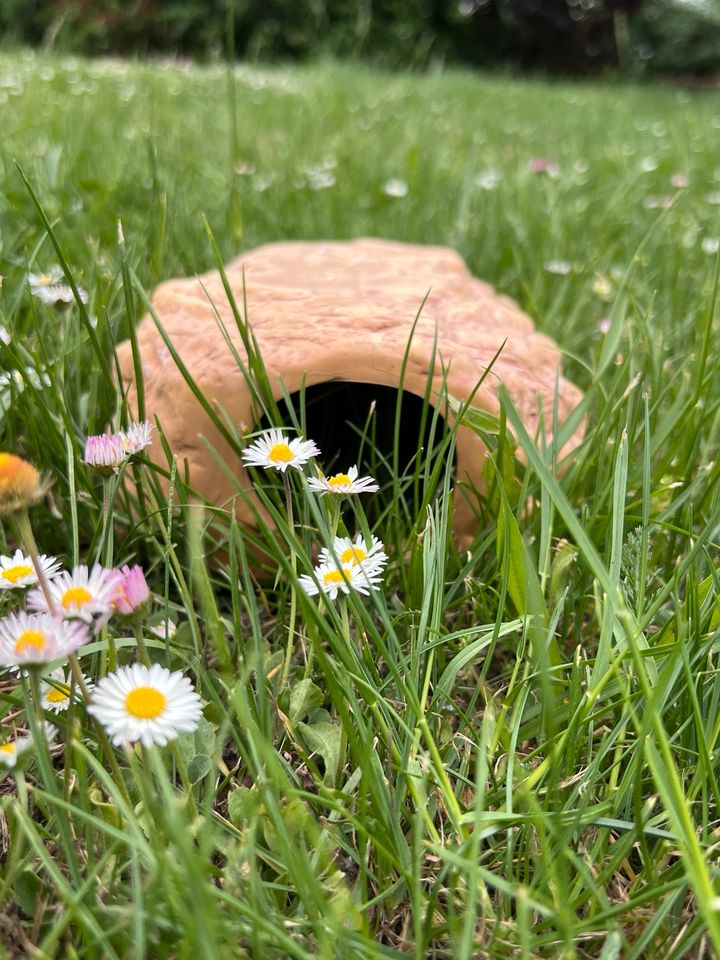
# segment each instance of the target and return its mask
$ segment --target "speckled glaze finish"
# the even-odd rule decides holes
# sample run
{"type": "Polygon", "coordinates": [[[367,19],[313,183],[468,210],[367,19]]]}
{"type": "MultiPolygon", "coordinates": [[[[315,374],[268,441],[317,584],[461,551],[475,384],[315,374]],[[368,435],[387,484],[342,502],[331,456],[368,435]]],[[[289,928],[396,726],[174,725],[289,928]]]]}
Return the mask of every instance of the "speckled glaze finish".
{"type": "MultiPolygon", "coordinates": [[[[414,334],[404,377],[405,390],[424,396],[436,338],[433,385],[439,395],[445,377],[449,394],[461,400],[467,399],[502,342],[506,343],[490,374],[476,394],[472,404],[491,413],[498,413],[497,383],[503,380],[531,436],[536,434],[539,396],[545,425],[551,425],[557,381],[559,422],[563,421],[583,397],[579,389],[560,375],[561,353],[552,340],[534,330],[533,322],[514,302],[471,275],[460,256],[446,248],[401,244],[371,238],[346,242],[269,243],[239,257],[227,267],[227,277],[238,304],[247,301],[249,321],[277,399],[282,396],[281,382],[288,393],[335,379],[397,387],[411,327],[427,294],[414,334]]],[[[213,314],[212,301],[239,356],[246,357],[218,272],[210,272],[198,278],[171,280],[157,287],[152,300],[154,310],[192,377],[211,403],[220,405],[242,432],[255,428],[250,392],[213,314]]],[[[147,416],[158,416],[176,456],[189,460],[191,484],[212,503],[226,504],[238,491],[207,450],[206,438],[252,498],[250,481],[239,458],[232,452],[185,383],[151,316],[146,316],[137,330],[144,377],[147,416]]],[[[486,448],[467,427],[457,433],[456,478],[479,485],[486,448]]],[[[453,530],[461,543],[475,533],[475,512],[464,496],[456,497],[453,530]]],[[[128,341],[118,348],[121,372],[132,409],[135,405],[132,353],[128,341]]],[[[253,514],[249,503],[236,499],[238,519],[251,525],[253,514]]],[[[582,424],[561,450],[565,456],[581,441],[582,424]]],[[[163,451],[158,443],[150,449],[160,460],[163,451]]]]}

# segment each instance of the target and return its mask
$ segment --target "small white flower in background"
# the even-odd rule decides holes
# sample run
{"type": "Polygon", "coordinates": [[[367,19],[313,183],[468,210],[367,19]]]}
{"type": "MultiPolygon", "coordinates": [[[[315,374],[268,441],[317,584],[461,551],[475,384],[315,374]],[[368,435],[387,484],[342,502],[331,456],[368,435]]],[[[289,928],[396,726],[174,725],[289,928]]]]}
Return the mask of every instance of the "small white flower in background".
{"type": "Polygon", "coordinates": [[[169,640],[173,638],[177,631],[177,626],[171,619],[165,619],[153,626],[148,627],[149,632],[156,637],[162,640],[169,640]]]}
{"type": "Polygon", "coordinates": [[[720,192],[715,191],[706,195],[705,199],[708,204],[715,205],[720,205],[720,192]]]}
{"type": "MultiPolygon", "coordinates": [[[[107,569],[95,564],[90,572],[85,564],[74,568],[72,572],[64,571],[48,584],[48,589],[59,616],[68,619],[76,618],[91,624],[95,618],[100,618],[94,622],[96,631],[107,622],[114,611],[114,600],[124,575],[119,570],[107,569]]],[[[30,610],[49,612],[48,603],[43,591],[37,588],[28,593],[27,605],[30,610]]]]}
{"type": "Polygon", "coordinates": [[[248,466],[262,467],[266,469],[274,469],[284,473],[287,468],[291,466],[298,469],[310,459],[319,455],[320,451],[313,441],[299,438],[290,439],[279,429],[273,428],[248,446],[241,454],[242,458],[248,466]]]}
{"type": "Polygon", "coordinates": [[[537,174],[544,174],[553,179],[558,179],[560,175],[560,169],[556,162],[546,158],[539,157],[528,160],[528,168],[530,172],[537,174]]]}
{"type": "Polygon", "coordinates": [[[88,641],[89,637],[87,625],[78,621],[73,622],[63,621],[47,613],[31,614],[20,612],[6,617],[0,620],[0,667],[11,668],[44,664],[64,658],[88,641]]]}
{"type": "Polygon", "coordinates": [[[569,262],[561,260],[551,260],[544,263],[544,268],[547,272],[558,275],[568,275],[572,269],[572,264],[569,262]]]}
{"type": "MultiPolygon", "coordinates": [[[[6,556],[0,556],[0,591],[10,589],[22,588],[36,584],[38,580],[31,558],[18,549],[12,557],[6,556]]],[[[46,579],[50,580],[59,574],[61,564],[56,558],[41,555],[38,559],[46,579]]]]}
{"type": "Polygon", "coordinates": [[[489,168],[478,175],[475,180],[476,185],[482,189],[488,191],[496,189],[502,178],[501,173],[495,169],[489,168]]]}
{"type": "MultiPolygon", "coordinates": [[[[60,267],[56,266],[47,273],[42,274],[28,273],[27,278],[31,294],[47,305],[54,305],[58,303],[70,304],[75,298],[71,287],[64,282],[64,273],[60,267]]],[[[77,288],[80,299],[83,303],[87,303],[89,299],[88,292],[78,286],[77,288]]]]}
{"type": "Polygon", "coordinates": [[[689,178],[686,173],[679,172],[672,175],[670,179],[671,186],[677,189],[683,189],[689,187],[689,178]]]}
{"type": "Polygon", "coordinates": [[[24,736],[0,744],[0,765],[11,769],[15,768],[19,756],[28,750],[32,747],[32,738],[24,736]]]}
{"type": "MultiPolygon", "coordinates": [[[[43,709],[57,713],[66,711],[70,704],[71,680],[62,667],[58,667],[50,674],[48,678],[41,681],[41,705],[43,709]]],[[[75,688],[73,697],[76,702],[82,702],[82,697],[79,689],[75,688]]],[[[83,679],[88,690],[92,689],[94,684],[87,676],[83,675],[83,679]]]]}
{"type": "Polygon", "coordinates": [[[8,346],[11,342],[12,338],[9,332],[5,326],[0,323],[0,342],[8,346]]]}
{"type": "Polygon", "coordinates": [[[383,191],[387,196],[395,198],[404,198],[408,193],[408,186],[406,182],[398,178],[391,178],[384,184],[383,191]]]}
{"type": "Polygon", "coordinates": [[[704,237],[701,243],[701,248],[703,252],[709,255],[713,255],[717,253],[720,248],[720,239],[713,237],[704,237]]]}
{"type": "Polygon", "coordinates": [[[319,563],[329,563],[334,564],[338,562],[343,566],[360,566],[364,572],[369,575],[382,571],[388,561],[388,557],[384,550],[384,545],[377,537],[373,536],[369,545],[360,533],[353,540],[349,537],[336,537],[333,543],[332,552],[327,548],[322,548],[319,555],[319,563]]]}
{"type": "Polygon", "coordinates": [[[640,167],[642,171],[647,173],[652,172],[657,169],[658,163],[655,158],[650,156],[646,156],[641,162],[640,167]]]}
{"type": "Polygon", "coordinates": [[[143,450],[152,443],[151,436],[153,425],[148,421],[132,422],[125,431],[121,431],[117,434],[121,439],[127,456],[129,457],[143,450]]]}
{"type": "Polygon", "coordinates": [[[672,202],[672,197],[665,195],[661,196],[648,196],[643,199],[643,207],[646,209],[667,209],[672,202]]]}
{"type": "Polygon", "coordinates": [[[310,596],[316,595],[322,592],[332,600],[336,599],[339,592],[349,594],[351,590],[367,595],[370,589],[379,589],[378,584],[382,581],[378,569],[364,570],[359,563],[339,566],[331,560],[326,560],[319,563],[314,569],[315,581],[310,575],[303,575],[299,577],[299,583],[304,592],[310,596]]]}
{"type": "Polygon", "coordinates": [[[611,318],[607,317],[601,319],[598,325],[598,330],[601,334],[606,335],[609,331],[611,327],[611,318]]]}
{"type": "Polygon", "coordinates": [[[140,741],[146,748],[155,745],[163,746],[169,741],[176,739],[180,732],[193,732],[198,725],[202,712],[201,700],[188,678],[179,672],[172,672],[156,663],[150,667],[139,664],[123,667],[101,679],[92,694],[88,711],[100,722],[115,745],[140,741]]]}
{"type": "Polygon", "coordinates": [[[322,495],[329,493],[337,495],[347,495],[355,493],[376,492],[380,486],[369,476],[358,478],[358,466],[351,466],[346,473],[339,473],[325,478],[309,477],[307,482],[309,489],[322,495]]]}
{"type": "Polygon", "coordinates": [[[336,179],[333,171],[336,165],[336,161],[331,157],[314,166],[309,166],[304,170],[307,177],[307,184],[310,190],[317,191],[333,187],[336,183],[336,179]]]}
{"type": "Polygon", "coordinates": [[[612,295],[613,289],[611,282],[605,276],[600,274],[596,274],[592,287],[593,293],[600,298],[604,300],[610,299],[612,295]]]}

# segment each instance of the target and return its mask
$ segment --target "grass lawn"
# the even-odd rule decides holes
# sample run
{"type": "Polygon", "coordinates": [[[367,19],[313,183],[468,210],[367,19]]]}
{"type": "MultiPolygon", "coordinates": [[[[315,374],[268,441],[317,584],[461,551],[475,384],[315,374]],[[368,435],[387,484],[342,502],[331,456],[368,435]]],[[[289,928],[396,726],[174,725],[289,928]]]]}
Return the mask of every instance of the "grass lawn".
{"type": "MultiPolygon", "coordinates": [[[[170,640],[113,619],[82,651],[81,667],[91,680],[144,654],[189,676],[206,705],[200,727],[170,747],[109,748],[80,703],[53,719],[60,731],[47,751],[28,681],[8,675],[0,687],[3,741],[33,731],[35,743],[0,782],[0,941],[9,956],[88,958],[526,958],[700,958],[720,955],[718,759],[720,729],[719,406],[717,326],[714,322],[720,243],[720,126],[717,95],[665,88],[527,82],[457,73],[397,77],[330,63],[296,69],[237,68],[232,87],[223,68],[65,60],[22,53],[0,54],[0,449],[26,457],[53,480],[49,493],[30,515],[40,552],[76,563],[142,564],[154,595],[152,624],[168,616],[179,626],[170,640]],[[96,477],[82,461],[86,436],[122,426],[122,405],[111,380],[112,350],[142,311],[142,291],[173,275],[193,275],[265,241],[367,236],[454,246],[477,274],[517,300],[566,351],[565,372],[586,391],[587,439],[560,477],[551,454],[518,429],[513,408],[487,441],[504,478],[481,497],[482,521],[470,551],[456,552],[448,535],[451,471],[437,458],[441,494],[427,503],[413,481],[426,471],[421,460],[373,497],[362,497],[342,514],[350,535],[369,517],[389,556],[379,590],[330,601],[304,595],[294,575],[311,571],[310,546],[327,540],[335,522],[326,499],[310,498],[291,470],[296,527],[288,527],[281,476],[258,470],[256,484],[279,528],[249,536],[224,512],[198,511],[179,471],[170,503],[143,455],[132,467],[137,493],[96,477]],[[61,259],[90,302],[50,308],[31,295],[26,274],[47,271],[61,259]],[[257,537],[279,574],[255,580],[246,561],[257,537]],[[115,494],[111,522],[104,523],[103,489],[115,494]]],[[[0,518],[0,553],[11,554],[19,543],[12,518],[0,518]]],[[[22,590],[1,590],[2,616],[24,607],[22,590]]]]}

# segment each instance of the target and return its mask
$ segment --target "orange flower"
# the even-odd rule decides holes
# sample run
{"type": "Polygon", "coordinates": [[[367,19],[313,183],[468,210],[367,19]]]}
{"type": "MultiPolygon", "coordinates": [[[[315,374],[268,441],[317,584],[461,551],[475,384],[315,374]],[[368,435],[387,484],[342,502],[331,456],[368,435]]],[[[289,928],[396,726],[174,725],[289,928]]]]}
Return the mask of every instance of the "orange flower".
{"type": "Polygon", "coordinates": [[[27,508],[37,502],[44,494],[47,488],[36,468],[28,462],[15,455],[0,451],[0,515],[8,514],[27,508]]]}

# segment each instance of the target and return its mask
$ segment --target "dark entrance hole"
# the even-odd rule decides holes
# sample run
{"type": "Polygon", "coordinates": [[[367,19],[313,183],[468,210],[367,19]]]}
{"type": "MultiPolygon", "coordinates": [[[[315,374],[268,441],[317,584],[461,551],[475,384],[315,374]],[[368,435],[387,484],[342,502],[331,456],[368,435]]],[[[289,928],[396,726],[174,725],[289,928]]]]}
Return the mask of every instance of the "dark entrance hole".
{"type": "MultiPolygon", "coordinates": [[[[345,471],[356,463],[361,476],[372,475],[381,486],[383,506],[387,508],[387,497],[397,495],[398,485],[392,483],[394,473],[400,480],[404,499],[419,502],[429,491],[422,489],[424,480],[431,475],[440,457],[444,462],[437,475],[442,484],[447,456],[445,419],[421,398],[406,391],[402,395],[396,458],[394,450],[398,389],[386,386],[343,381],[333,381],[313,386],[289,396],[292,414],[284,400],[278,402],[283,425],[290,427],[295,421],[304,424],[304,435],[315,441],[321,451],[320,464],[327,475],[345,471]]],[[[369,498],[362,501],[369,513],[376,513],[369,498]]],[[[258,430],[274,426],[262,418],[258,430]]]]}

